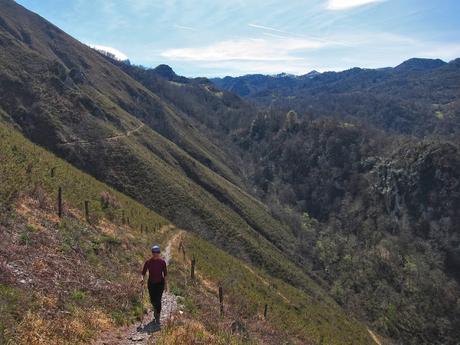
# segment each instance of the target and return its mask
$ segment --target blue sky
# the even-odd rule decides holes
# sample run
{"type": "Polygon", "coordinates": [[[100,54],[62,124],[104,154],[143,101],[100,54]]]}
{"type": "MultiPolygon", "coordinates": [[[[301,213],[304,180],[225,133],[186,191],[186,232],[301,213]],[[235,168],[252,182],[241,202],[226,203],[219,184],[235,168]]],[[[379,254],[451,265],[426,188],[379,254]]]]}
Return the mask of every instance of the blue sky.
{"type": "Polygon", "coordinates": [[[447,61],[460,56],[460,0],[277,0],[124,0],[17,0],[21,4],[44,17],[84,43],[111,47],[126,55],[132,63],[153,66],[163,63],[172,66],[177,73],[187,76],[219,76],[258,73],[272,74],[284,72],[298,74],[304,74],[314,69],[319,71],[342,70],[357,66],[373,68],[397,65],[404,60],[413,57],[441,58],[447,61]]]}

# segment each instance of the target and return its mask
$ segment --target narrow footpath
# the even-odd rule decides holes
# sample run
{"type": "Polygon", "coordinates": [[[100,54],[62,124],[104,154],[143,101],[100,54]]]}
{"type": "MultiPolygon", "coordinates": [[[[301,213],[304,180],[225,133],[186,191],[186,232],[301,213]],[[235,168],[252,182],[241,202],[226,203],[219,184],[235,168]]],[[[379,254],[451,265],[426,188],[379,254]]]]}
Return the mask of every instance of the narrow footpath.
{"type": "MultiPolygon", "coordinates": [[[[155,334],[161,330],[160,326],[153,324],[153,312],[149,303],[148,306],[150,310],[149,313],[144,315],[144,327],[138,322],[130,326],[107,331],[102,334],[92,345],[146,345],[155,338],[155,334]]],[[[166,290],[163,295],[162,302],[161,325],[167,324],[178,308],[177,300],[176,296],[166,290]]],[[[171,252],[171,248],[180,234],[176,234],[169,241],[163,253],[163,257],[168,265],[172,255],[171,252]]],[[[148,294],[147,290],[145,290],[144,294],[148,294]]]]}
{"type": "Polygon", "coordinates": [[[128,137],[132,135],[132,134],[140,131],[145,125],[146,124],[142,123],[137,128],[130,130],[129,130],[124,134],[120,134],[108,137],[95,140],[94,141],[80,140],[71,141],[59,144],[59,145],[63,146],[80,145],[91,145],[103,142],[112,142],[122,138],[128,137]]]}

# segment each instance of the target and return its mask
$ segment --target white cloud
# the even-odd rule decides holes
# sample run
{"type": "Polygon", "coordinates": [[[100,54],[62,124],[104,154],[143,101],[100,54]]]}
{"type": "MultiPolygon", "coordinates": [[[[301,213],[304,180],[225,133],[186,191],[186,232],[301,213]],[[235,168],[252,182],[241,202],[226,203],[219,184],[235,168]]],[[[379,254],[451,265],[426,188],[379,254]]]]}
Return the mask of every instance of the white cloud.
{"type": "Polygon", "coordinates": [[[333,10],[344,10],[369,4],[374,3],[385,1],[386,0],[329,0],[327,6],[328,9],[333,10]]]}
{"type": "Polygon", "coordinates": [[[123,61],[128,59],[127,55],[126,55],[120,51],[112,47],[107,46],[99,45],[88,44],[88,46],[94,49],[104,51],[110,53],[114,55],[116,59],[123,61]]]}
{"type": "Polygon", "coordinates": [[[314,40],[295,38],[280,38],[274,37],[270,39],[262,38],[245,38],[222,41],[205,46],[189,48],[182,48],[168,49],[160,53],[162,57],[173,60],[204,61],[232,61],[236,60],[245,61],[290,61],[303,59],[294,55],[295,52],[305,50],[317,49],[322,47],[327,43],[314,40]]]}
{"type": "Polygon", "coordinates": [[[374,68],[399,65],[402,61],[413,57],[441,58],[446,61],[460,56],[460,44],[456,43],[426,41],[390,32],[344,32],[326,35],[319,38],[312,37],[294,36],[281,33],[279,29],[253,24],[252,27],[263,30],[257,38],[243,37],[194,46],[170,48],[158,52],[161,58],[169,60],[171,64],[188,68],[202,70],[204,74],[217,76],[250,74],[251,73],[274,74],[284,72],[296,74],[304,74],[313,69],[320,71],[331,70],[342,70],[354,67],[374,68]]]}

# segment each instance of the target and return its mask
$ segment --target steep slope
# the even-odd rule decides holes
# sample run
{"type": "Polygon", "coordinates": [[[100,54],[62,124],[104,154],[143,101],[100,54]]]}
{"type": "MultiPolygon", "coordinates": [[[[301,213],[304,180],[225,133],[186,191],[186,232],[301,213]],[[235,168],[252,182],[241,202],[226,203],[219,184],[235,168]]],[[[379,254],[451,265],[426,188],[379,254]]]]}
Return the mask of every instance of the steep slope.
{"type": "Polygon", "coordinates": [[[126,196],[101,183],[31,143],[11,128],[0,124],[0,328],[0,344],[86,344],[100,331],[118,324],[129,323],[137,319],[141,312],[138,283],[139,267],[153,240],[163,244],[171,231],[167,220],[126,196]],[[62,187],[62,217],[58,217],[57,197],[58,187],[62,187]],[[87,218],[84,209],[85,200],[90,204],[87,218]]]}
{"type": "MultiPolygon", "coordinates": [[[[308,294],[266,274],[266,273],[248,265],[243,261],[230,255],[189,233],[183,233],[177,245],[173,247],[173,255],[175,259],[171,268],[177,280],[174,290],[183,298],[186,311],[195,316],[192,321],[201,323],[207,330],[219,330],[221,340],[209,338],[204,344],[230,344],[225,339],[225,334],[238,334],[243,340],[257,339],[256,343],[265,345],[292,344],[346,344],[373,343],[367,329],[353,319],[345,318],[331,299],[317,299],[308,294]],[[196,261],[196,280],[191,283],[189,273],[189,260],[193,257],[196,261]],[[223,291],[223,315],[221,315],[219,305],[219,286],[223,291]]],[[[180,321],[172,323],[169,331],[164,334],[165,339],[181,341],[181,331],[189,325],[180,321]]],[[[195,339],[199,341],[200,335],[195,335],[195,339]]],[[[194,344],[193,340],[185,344],[194,344]]]]}
{"type": "MultiPolygon", "coordinates": [[[[190,79],[176,75],[172,69],[166,65],[161,65],[153,69],[149,69],[122,63],[112,60],[111,61],[132,77],[140,82],[147,88],[173,104],[191,121],[201,129],[205,129],[209,135],[216,134],[211,130],[217,130],[218,133],[231,134],[233,130],[244,127],[248,127],[258,111],[257,109],[234,94],[229,92],[218,90],[207,78],[200,78],[190,79]]],[[[223,138],[219,135],[219,144],[223,138]]]]}
{"type": "MultiPolygon", "coordinates": [[[[287,314],[281,330],[276,318],[266,324],[265,333],[242,334],[238,331],[220,333],[215,323],[205,326],[214,339],[224,335],[228,343],[252,344],[262,338],[270,342],[276,341],[278,335],[292,330],[296,332],[289,335],[293,342],[313,342],[322,338],[333,344],[341,344],[344,339],[353,340],[353,344],[372,344],[365,327],[350,317],[319,289],[306,292],[295,288],[224,253],[209,243],[178,230],[165,219],[132,199],[114,190],[27,140],[11,127],[0,123],[0,343],[27,344],[89,344],[103,331],[113,332],[121,326],[137,322],[142,312],[139,284],[139,269],[151,243],[171,244],[174,250],[173,259],[170,263],[170,282],[172,292],[185,298],[186,318],[195,322],[206,319],[212,309],[203,308],[203,304],[191,299],[191,290],[199,287],[185,282],[191,255],[197,257],[197,273],[200,285],[203,277],[229,282],[240,276],[241,285],[231,285],[233,296],[245,296],[243,301],[256,305],[255,297],[274,304],[272,314],[287,314]],[[57,215],[57,191],[61,186],[63,199],[62,218],[57,215]],[[182,251],[178,252],[178,235],[181,236],[188,255],[187,261],[182,260],[182,251]],[[291,302],[287,303],[276,294],[288,292],[291,302]],[[85,200],[89,202],[89,212],[87,218],[84,209],[85,200]],[[273,288],[266,286],[264,281],[273,282],[273,288]],[[302,329],[308,323],[309,329],[302,329]]],[[[231,319],[248,328],[255,316],[241,310],[233,313],[231,319]]],[[[184,321],[179,320],[158,335],[167,338],[172,327],[181,327],[184,321]]],[[[196,337],[202,333],[188,329],[187,336],[196,337]]],[[[208,293],[207,305],[212,307],[214,295],[208,293]]],[[[193,293],[193,298],[201,298],[202,288],[193,293]]],[[[175,344],[174,339],[163,344],[175,344]]],[[[226,289],[226,300],[231,296],[226,289]]]]}
{"type": "Polygon", "coordinates": [[[402,344],[456,344],[460,327],[459,242],[458,224],[460,220],[458,191],[460,155],[458,135],[460,120],[459,106],[460,72],[458,59],[447,63],[437,60],[411,59],[393,69],[367,70],[357,68],[339,73],[323,73],[312,78],[285,76],[245,76],[214,81],[229,89],[246,92],[247,99],[256,101],[266,110],[257,116],[250,127],[239,133],[238,140],[249,176],[259,195],[277,217],[302,233],[300,243],[302,254],[310,259],[312,267],[328,284],[333,298],[347,309],[372,322],[374,328],[402,344]],[[305,224],[315,230],[304,233],[301,228],[305,224]],[[418,139],[405,134],[430,137],[430,139],[418,139]]]}
{"type": "MultiPolygon", "coordinates": [[[[360,325],[346,317],[324,290],[328,290],[338,302],[385,333],[404,343],[454,343],[458,336],[458,283],[453,276],[458,266],[458,235],[455,227],[458,217],[457,172],[458,150],[449,143],[421,143],[416,140],[400,141],[352,122],[367,121],[384,129],[413,133],[456,133],[458,60],[447,64],[413,61],[401,66],[401,71],[353,69],[342,73],[314,74],[299,78],[286,75],[273,77],[272,89],[261,92],[259,102],[272,105],[271,110],[257,110],[231,93],[220,91],[203,79],[191,80],[178,76],[166,65],[150,70],[113,61],[81,44],[47,22],[10,1],[0,0],[0,120],[9,123],[33,141],[56,153],[83,170],[123,192],[182,227],[191,230],[246,262],[253,262],[256,273],[241,276],[243,286],[233,296],[274,299],[285,288],[297,296],[300,306],[279,308],[291,319],[286,324],[295,335],[321,343],[321,336],[338,343],[342,334],[348,340],[355,331],[364,344],[368,342],[360,325]],[[283,280],[280,288],[271,293],[261,285],[256,293],[247,287],[259,276],[283,280]],[[331,114],[348,121],[311,121],[325,114],[331,114]],[[256,197],[249,193],[245,173],[258,193],[256,197]],[[329,326],[335,323],[341,326],[337,333],[329,326]],[[437,107],[435,113],[425,112],[432,105],[437,107]],[[426,181],[430,188],[416,188],[426,181]],[[311,315],[303,311],[309,307],[314,311],[311,315]],[[301,333],[305,323],[310,331],[301,333]],[[277,112],[285,108],[299,111],[277,112]],[[328,315],[325,321],[319,317],[322,313],[328,315]],[[438,299],[439,290],[445,297],[438,299]]],[[[211,258],[222,257],[222,272],[231,259],[206,243],[200,244],[191,240],[188,245],[212,253],[211,258]]],[[[213,280],[222,279],[221,272],[212,272],[213,267],[204,263],[202,267],[213,280]]],[[[110,247],[118,242],[104,238],[110,247]]],[[[85,240],[91,243],[92,229],[85,240]]],[[[229,275],[239,275],[229,268],[229,275]]]]}
{"type": "MultiPolygon", "coordinates": [[[[12,1],[5,0],[1,1],[2,54],[2,108],[30,136],[35,135],[34,141],[51,148],[58,149],[58,144],[80,140],[92,141],[126,131],[138,125],[137,119],[142,120],[163,136],[178,143],[187,152],[201,161],[209,161],[221,167],[226,166],[219,161],[225,156],[222,151],[208,141],[193,126],[175,112],[172,105],[166,103],[156,95],[150,92],[111,64],[100,54],[72,38],[38,16],[27,11],[12,1]],[[38,132],[44,132],[46,137],[39,136],[38,132]],[[22,56],[19,62],[17,56],[22,56]]],[[[226,174],[231,175],[227,167],[226,174]]]]}
{"type": "Polygon", "coordinates": [[[230,181],[238,181],[229,157],[209,141],[176,108],[130,77],[100,54],[81,44],[38,16],[29,12],[12,1],[1,0],[1,20],[0,43],[2,47],[0,58],[0,107],[3,119],[14,124],[31,140],[55,152],[77,166],[147,205],[185,228],[192,229],[231,251],[255,262],[299,285],[309,285],[309,279],[287,257],[298,263],[301,259],[295,252],[295,237],[288,228],[272,218],[264,205],[230,181]]]}
{"type": "MultiPolygon", "coordinates": [[[[1,1],[2,27],[0,41],[2,45],[0,78],[2,119],[13,124],[32,140],[55,152],[77,166],[138,200],[186,229],[191,229],[236,255],[257,265],[279,278],[311,293],[319,299],[327,299],[321,288],[307,274],[308,270],[300,265],[302,259],[297,250],[296,237],[289,228],[272,218],[265,206],[232,182],[239,180],[232,167],[231,159],[203,136],[174,104],[170,104],[130,77],[100,54],[82,45],[39,17],[31,14],[12,2],[1,1]]],[[[201,89],[217,100],[219,96],[205,89],[201,89]]]]}
{"type": "Polygon", "coordinates": [[[460,334],[460,286],[459,281],[460,245],[458,224],[460,220],[460,147],[451,142],[391,136],[381,131],[330,119],[301,122],[292,111],[285,115],[260,116],[240,143],[247,149],[245,161],[252,162],[253,169],[252,180],[260,196],[280,217],[291,221],[293,229],[303,233],[300,243],[304,255],[310,258],[312,268],[327,282],[331,293],[338,302],[349,310],[371,321],[375,329],[403,344],[457,344],[460,334]],[[302,232],[305,224],[311,230],[302,232]]]}
{"type": "Polygon", "coordinates": [[[455,139],[460,131],[460,81],[460,68],[457,60],[446,63],[440,60],[420,59],[411,59],[394,68],[374,69],[355,68],[341,72],[326,72],[312,76],[274,76],[252,75],[233,78],[229,77],[211,80],[222,89],[233,91],[266,107],[279,108],[286,112],[291,109],[296,110],[300,115],[309,117],[332,116],[343,120],[363,122],[390,132],[416,135],[421,137],[439,135],[455,139]]]}

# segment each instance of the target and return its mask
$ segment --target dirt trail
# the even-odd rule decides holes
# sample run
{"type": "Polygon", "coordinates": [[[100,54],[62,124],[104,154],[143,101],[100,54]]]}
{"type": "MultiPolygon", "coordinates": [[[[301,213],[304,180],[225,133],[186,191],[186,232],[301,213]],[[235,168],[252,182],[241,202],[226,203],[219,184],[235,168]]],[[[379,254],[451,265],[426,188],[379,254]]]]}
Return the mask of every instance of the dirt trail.
{"type": "Polygon", "coordinates": [[[378,345],[382,345],[382,344],[379,339],[375,334],[376,333],[372,332],[369,328],[367,330],[374,342],[378,345]]]}
{"type": "MultiPolygon", "coordinates": [[[[104,332],[99,339],[94,342],[93,345],[147,345],[152,338],[154,339],[156,332],[160,331],[160,326],[156,325],[152,322],[153,318],[153,313],[151,309],[144,317],[144,328],[138,322],[130,326],[104,332]]],[[[162,302],[161,325],[166,324],[171,318],[178,308],[177,300],[176,296],[166,290],[163,295],[162,302]]],[[[178,238],[180,237],[180,233],[176,233],[169,241],[163,253],[163,257],[168,264],[172,257],[171,250],[172,245],[176,243],[178,238]]],[[[148,294],[147,288],[143,293],[148,294]]],[[[152,305],[148,304],[150,310],[152,305]]]]}
{"type": "Polygon", "coordinates": [[[109,142],[117,140],[121,138],[128,137],[134,133],[139,131],[146,125],[143,123],[135,129],[129,130],[124,134],[117,135],[99,139],[93,141],[79,140],[63,143],[59,145],[65,146],[74,145],[78,144],[81,145],[88,145],[92,144],[107,141],[105,142],[109,142]]]}

